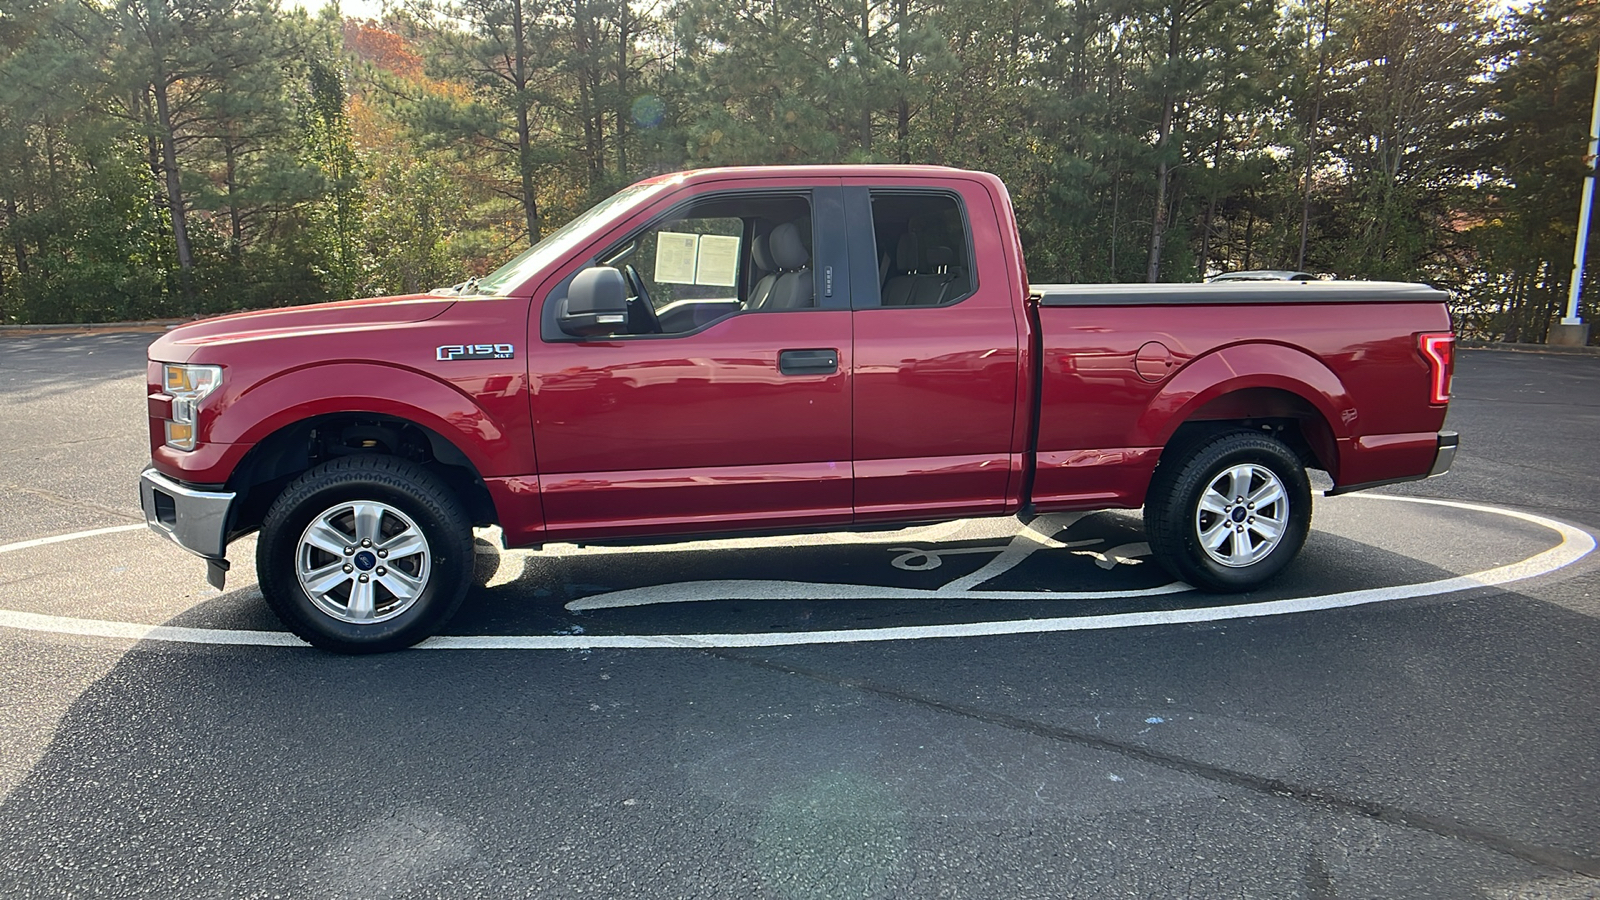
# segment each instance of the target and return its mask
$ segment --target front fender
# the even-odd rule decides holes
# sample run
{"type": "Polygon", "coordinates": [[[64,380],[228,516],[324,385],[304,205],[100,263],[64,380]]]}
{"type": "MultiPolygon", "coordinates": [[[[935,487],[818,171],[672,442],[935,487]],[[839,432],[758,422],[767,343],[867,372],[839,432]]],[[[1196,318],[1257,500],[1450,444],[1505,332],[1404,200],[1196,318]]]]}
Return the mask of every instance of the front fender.
{"type": "Polygon", "coordinates": [[[220,443],[254,444],[285,427],[312,417],[341,413],[368,413],[402,418],[435,431],[458,448],[484,478],[534,472],[530,436],[520,435],[483,408],[473,397],[454,385],[410,369],[385,364],[344,362],[314,365],[278,374],[255,384],[215,410],[209,438],[220,443]]]}
{"type": "Polygon", "coordinates": [[[1358,413],[1343,382],[1326,364],[1307,352],[1286,345],[1269,343],[1249,343],[1229,346],[1201,356],[1182,368],[1149,403],[1135,426],[1136,446],[1165,446],[1173,433],[1207,403],[1232,392],[1253,388],[1268,388],[1286,391],[1304,399],[1320,413],[1336,439],[1349,437],[1358,413]]]}

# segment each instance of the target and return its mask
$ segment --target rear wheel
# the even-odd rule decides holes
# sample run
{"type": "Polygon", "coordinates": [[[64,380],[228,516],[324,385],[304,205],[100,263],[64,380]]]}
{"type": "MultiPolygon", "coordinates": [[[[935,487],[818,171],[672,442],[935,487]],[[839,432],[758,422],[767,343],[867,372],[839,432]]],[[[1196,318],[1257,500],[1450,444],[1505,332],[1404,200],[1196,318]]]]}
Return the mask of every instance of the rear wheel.
{"type": "Polygon", "coordinates": [[[1262,433],[1240,430],[1214,435],[1165,454],[1152,480],[1145,508],[1146,532],[1155,558],[1176,576],[1199,589],[1215,592],[1239,592],[1253,589],[1276,575],[1297,555],[1308,533],[1311,514],[1310,482],[1298,457],[1283,443],[1262,433]]]}
{"type": "Polygon", "coordinates": [[[475,560],[470,524],[456,497],[439,479],[413,463],[387,456],[358,456],[335,460],[314,468],[289,484],[267,512],[257,549],[258,577],[268,604],[291,631],[320,648],[343,653],[381,652],[409,646],[437,632],[457,610],[470,584],[475,560]]]}

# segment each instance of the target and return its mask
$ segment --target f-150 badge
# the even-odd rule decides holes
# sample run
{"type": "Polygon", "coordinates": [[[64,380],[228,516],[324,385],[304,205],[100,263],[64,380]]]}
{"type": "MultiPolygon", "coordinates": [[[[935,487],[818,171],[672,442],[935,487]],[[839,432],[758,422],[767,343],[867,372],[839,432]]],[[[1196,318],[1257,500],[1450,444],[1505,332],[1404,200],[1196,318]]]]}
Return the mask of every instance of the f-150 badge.
{"type": "Polygon", "coordinates": [[[510,344],[473,344],[471,345],[443,345],[436,348],[436,360],[443,361],[510,359],[514,358],[514,346],[510,344]]]}

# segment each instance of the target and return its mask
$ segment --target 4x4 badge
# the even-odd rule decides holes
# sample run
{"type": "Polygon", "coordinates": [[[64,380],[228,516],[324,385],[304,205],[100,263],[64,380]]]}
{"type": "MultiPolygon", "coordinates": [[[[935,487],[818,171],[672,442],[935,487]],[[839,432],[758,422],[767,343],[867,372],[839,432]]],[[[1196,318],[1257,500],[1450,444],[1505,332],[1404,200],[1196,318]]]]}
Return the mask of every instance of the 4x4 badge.
{"type": "Polygon", "coordinates": [[[443,345],[436,348],[436,360],[443,361],[514,359],[514,346],[510,344],[473,344],[471,345],[443,345]]]}

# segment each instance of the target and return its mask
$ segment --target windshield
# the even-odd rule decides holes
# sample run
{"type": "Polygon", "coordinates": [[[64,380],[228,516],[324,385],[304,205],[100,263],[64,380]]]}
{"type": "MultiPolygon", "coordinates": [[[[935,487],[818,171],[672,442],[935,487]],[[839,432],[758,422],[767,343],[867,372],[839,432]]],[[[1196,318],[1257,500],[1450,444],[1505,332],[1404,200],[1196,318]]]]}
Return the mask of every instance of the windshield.
{"type": "Polygon", "coordinates": [[[476,283],[474,293],[500,295],[528,279],[570,250],[623,217],[637,201],[641,201],[669,186],[670,181],[631,186],[613,195],[575,218],[476,283]]]}

